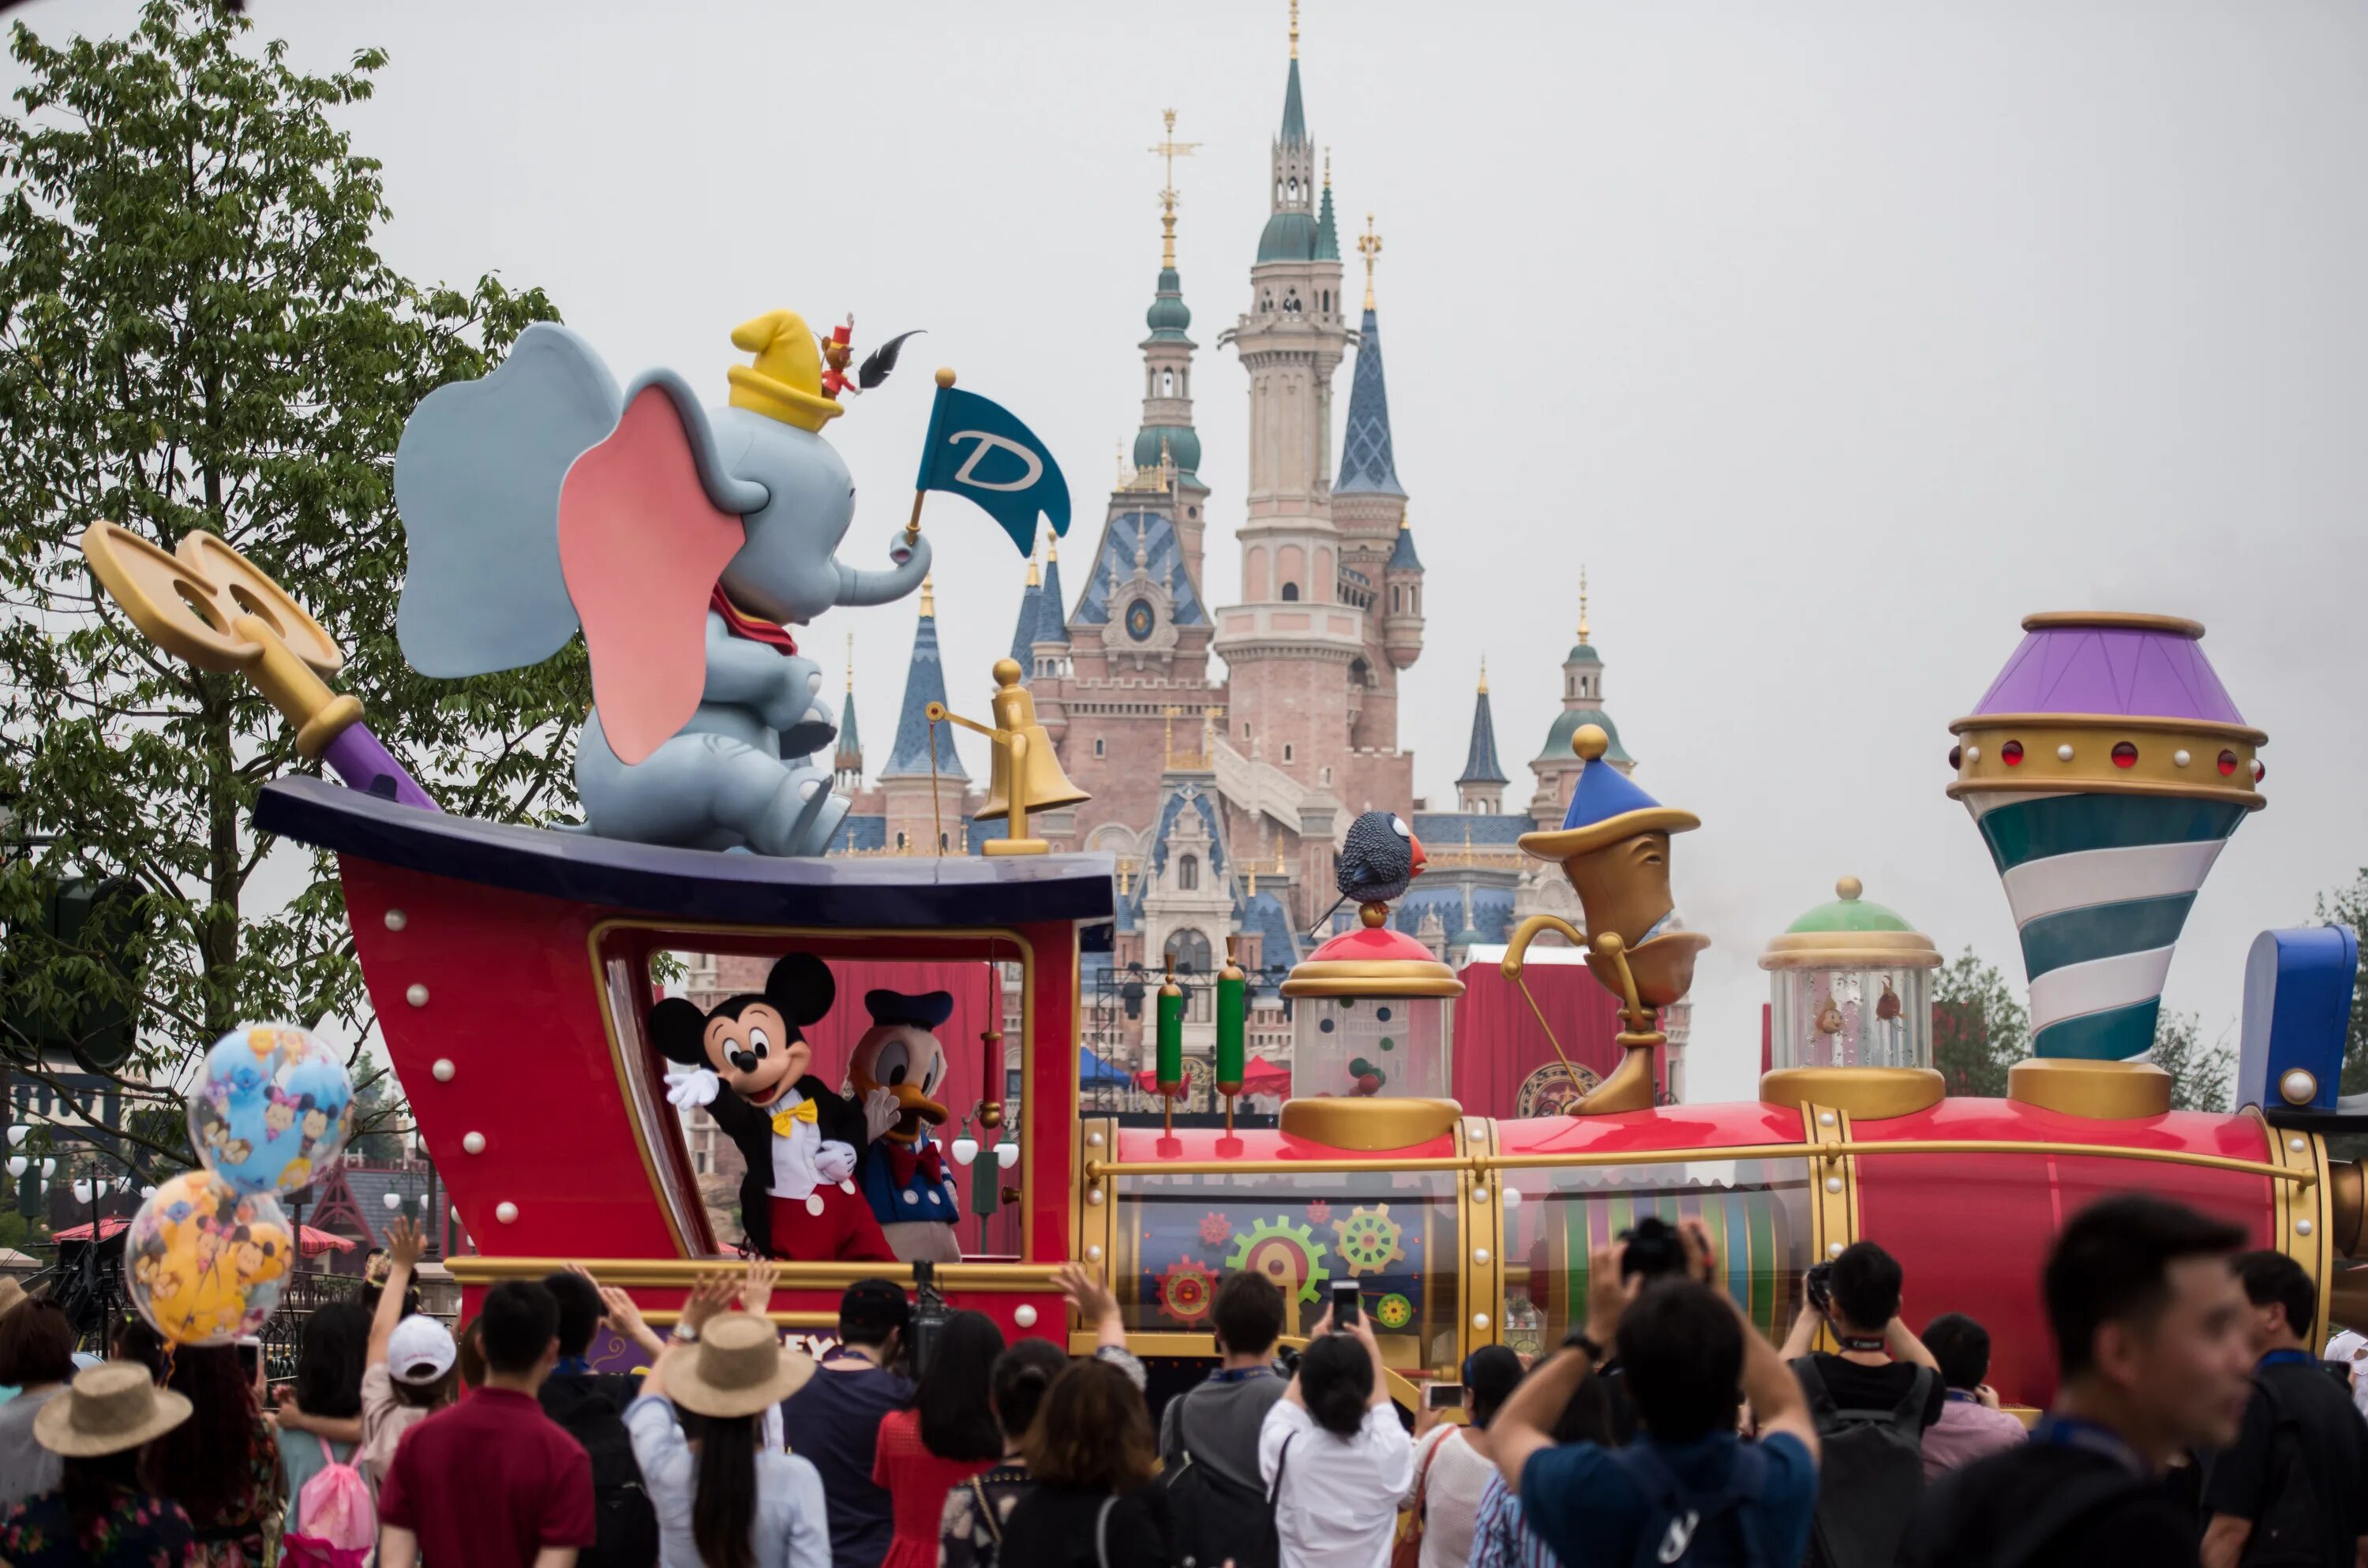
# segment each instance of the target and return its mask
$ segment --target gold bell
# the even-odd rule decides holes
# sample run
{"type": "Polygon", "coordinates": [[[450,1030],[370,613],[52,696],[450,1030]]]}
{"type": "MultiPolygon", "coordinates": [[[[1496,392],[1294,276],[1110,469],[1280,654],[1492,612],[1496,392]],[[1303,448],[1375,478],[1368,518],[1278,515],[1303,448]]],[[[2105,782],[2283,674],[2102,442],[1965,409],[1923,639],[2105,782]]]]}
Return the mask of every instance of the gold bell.
{"type": "Polygon", "coordinates": [[[1048,734],[1036,717],[1032,696],[1019,684],[1022,671],[1016,661],[1007,658],[996,662],[993,672],[998,688],[991,701],[996,723],[990,728],[931,704],[928,717],[952,722],[989,737],[994,744],[988,798],[975,814],[975,821],[1004,815],[1008,823],[1006,838],[984,842],[983,852],[990,856],[1046,853],[1050,845],[1028,835],[1028,813],[1076,805],[1092,798],[1067,779],[1048,734]]]}

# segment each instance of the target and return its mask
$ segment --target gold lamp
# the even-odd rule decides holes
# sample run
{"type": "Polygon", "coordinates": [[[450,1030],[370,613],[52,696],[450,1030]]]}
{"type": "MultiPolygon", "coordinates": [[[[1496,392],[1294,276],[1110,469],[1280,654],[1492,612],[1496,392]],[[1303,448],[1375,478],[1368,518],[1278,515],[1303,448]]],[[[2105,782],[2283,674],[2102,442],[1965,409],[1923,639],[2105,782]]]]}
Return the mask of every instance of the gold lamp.
{"type": "Polygon", "coordinates": [[[996,722],[992,727],[951,712],[941,703],[930,702],[927,711],[930,721],[951,722],[988,737],[994,744],[988,798],[975,814],[975,821],[1004,815],[1008,820],[1007,836],[983,844],[983,853],[991,856],[1045,854],[1050,848],[1048,842],[1029,836],[1028,813],[1072,806],[1092,798],[1067,779],[1046,732],[1037,719],[1031,695],[1020,685],[1021,670],[1016,660],[999,659],[992,670],[998,687],[991,701],[996,722]]]}

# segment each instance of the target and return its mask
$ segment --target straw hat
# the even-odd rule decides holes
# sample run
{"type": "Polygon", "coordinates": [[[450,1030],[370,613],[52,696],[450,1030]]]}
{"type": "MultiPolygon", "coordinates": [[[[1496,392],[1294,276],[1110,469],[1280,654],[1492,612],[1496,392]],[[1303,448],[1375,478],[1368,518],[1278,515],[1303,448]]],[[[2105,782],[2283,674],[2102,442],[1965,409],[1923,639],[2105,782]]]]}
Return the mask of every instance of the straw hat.
{"type": "Polygon", "coordinates": [[[0,1276],[0,1316],[5,1316],[29,1298],[19,1281],[12,1276],[0,1276]]]}
{"type": "Polygon", "coordinates": [[[780,1345],[770,1323],[747,1312],[734,1312],[717,1315],[701,1333],[692,1356],[669,1362],[665,1374],[666,1392],[679,1407],[705,1416],[728,1417],[754,1415],[796,1392],[815,1372],[815,1363],[807,1356],[780,1345]]]}
{"type": "Polygon", "coordinates": [[[110,1361],[77,1373],[67,1390],[48,1401],[35,1415],[34,1433],[38,1442],[49,1451],[66,1457],[100,1456],[139,1447],[189,1418],[192,1401],[177,1392],[156,1389],[147,1368],[135,1362],[110,1361]]]}

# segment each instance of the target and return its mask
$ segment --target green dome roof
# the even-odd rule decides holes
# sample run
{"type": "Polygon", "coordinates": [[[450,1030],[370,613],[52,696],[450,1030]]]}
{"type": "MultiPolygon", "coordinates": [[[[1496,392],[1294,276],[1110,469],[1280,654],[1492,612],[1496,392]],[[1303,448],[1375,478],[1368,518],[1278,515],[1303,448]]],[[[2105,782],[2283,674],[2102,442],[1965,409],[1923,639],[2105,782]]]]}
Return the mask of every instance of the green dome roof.
{"type": "Polygon", "coordinates": [[[1307,212],[1286,210],[1274,213],[1262,232],[1256,258],[1260,263],[1274,261],[1303,261],[1314,259],[1316,254],[1318,233],[1316,220],[1307,212]]]}
{"type": "Polygon", "coordinates": [[[1589,643],[1581,642],[1573,646],[1566,655],[1565,664],[1588,663],[1601,665],[1600,657],[1589,643]]]}
{"type": "Polygon", "coordinates": [[[1191,314],[1180,293],[1180,278],[1177,269],[1163,268],[1159,275],[1157,295],[1146,313],[1147,324],[1156,335],[1180,336],[1190,324],[1191,314]]]}
{"type": "Polygon", "coordinates": [[[1861,899],[1861,883],[1854,877],[1844,877],[1836,884],[1837,899],[1809,910],[1787,927],[1787,934],[1822,934],[1875,932],[1911,932],[1915,929],[1905,918],[1885,906],[1861,899]]]}
{"type": "Polygon", "coordinates": [[[1535,762],[1577,760],[1571,745],[1577,729],[1588,723],[1594,723],[1605,730],[1609,742],[1603,759],[1616,764],[1633,763],[1633,759],[1624,750],[1616,725],[1609,714],[1600,710],[1569,710],[1558,715],[1535,762]]]}
{"type": "Polygon", "coordinates": [[[1186,476],[1197,476],[1197,466],[1201,451],[1198,434],[1190,426],[1149,426],[1140,429],[1133,447],[1133,460],[1137,469],[1154,469],[1161,462],[1161,439],[1166,438],[1169,453],[1179,473],[1186,476]]]}

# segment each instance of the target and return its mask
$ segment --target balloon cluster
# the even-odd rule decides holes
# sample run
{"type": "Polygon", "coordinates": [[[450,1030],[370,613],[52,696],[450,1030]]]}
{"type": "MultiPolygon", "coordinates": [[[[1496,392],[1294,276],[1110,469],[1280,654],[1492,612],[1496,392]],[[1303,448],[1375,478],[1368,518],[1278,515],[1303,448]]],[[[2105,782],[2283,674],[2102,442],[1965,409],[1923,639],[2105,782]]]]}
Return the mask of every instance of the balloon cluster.
{"type": "Polygon", "coordinates": [[[309,1186],[314,1172],[336,1162],[352,1133],[353,1093],[350,1080],[335,1053],[296,1025],[256,1024],[236,1028],[211,1048],[187,1105],[191,1142],[205,1168],[178,1175],[156,1188],[134,1216],[126,1238],[127,1288],[134,1305],[160,1334],[176,1345],[218,1345],[256,1333],[274,1310],[297,1251],[297,1234],[276,1199],[309,1186]]]}

